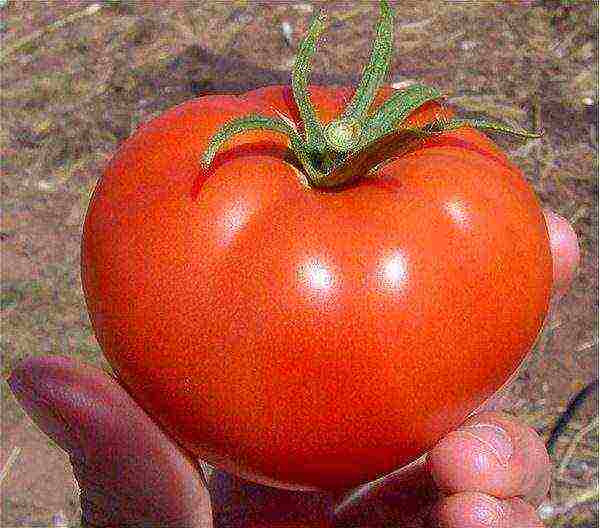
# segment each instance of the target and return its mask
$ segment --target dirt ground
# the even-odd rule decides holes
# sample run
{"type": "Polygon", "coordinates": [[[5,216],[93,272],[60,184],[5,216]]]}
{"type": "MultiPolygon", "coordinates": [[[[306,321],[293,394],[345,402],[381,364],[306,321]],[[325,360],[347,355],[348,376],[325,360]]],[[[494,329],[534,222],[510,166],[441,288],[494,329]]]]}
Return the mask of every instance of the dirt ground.
{"type": "MultiPolygon", "coordinates": [[[[326,2],[185,1],[30,1],[2,0],[0,9],[2,120],[0,125],[2,209],[2,330],[1,335],[2,359],[1,526],[77,526],[77,489],[66,456],[34,427],[15,402],[4,381],[17,361],[31,355],[63,354],[106,367],[90,328],[80,287],[79,252],[82,219],[89,195],[112,151],[143,122],[186,99],[212,93],[240,93],[263,85],[287,83],[298,40],[306,30],[313,12],[326,2]]],[[[536,428],[546,439],[574,396],[598,377],[598,3],[587,0],[507,1],[443,1],[396,2],[395,57],[390,76],[391,83],[423,82],[440,88],[461,114],[478,114],[530,128],[543,127],[546,135],[537,140],[498,139],[533,185],[544,205],[570,219],[579,235],[583,262],[571,290],[554,313],[529,364],[512,388],[513,413],[536,428]]],[[[574,411],[553,444],[552,457],[555,468],[550,496],[542,509],[548,527],[590,527],[598,525],[598,396],[596,387],[574,411]]],[[[343,2],[327,2],[332,22],[312,70],[314,84],[354,84],[368,55],[377,8],[376,1],[343,2]]]]}

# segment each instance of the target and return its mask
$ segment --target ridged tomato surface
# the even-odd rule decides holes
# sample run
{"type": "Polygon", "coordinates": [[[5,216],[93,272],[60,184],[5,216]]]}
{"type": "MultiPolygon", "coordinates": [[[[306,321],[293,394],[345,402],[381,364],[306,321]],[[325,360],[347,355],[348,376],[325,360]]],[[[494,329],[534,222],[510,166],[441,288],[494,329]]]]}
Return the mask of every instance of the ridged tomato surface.
{"type": "MultiPolygon", "coordinates": [[[[103,351],[128,391],[180,444],[212,464],[260,482],[299,488],[343,488],[373,479],[415,460],[509,380],[534,344],[547,312],[552,281],[552,263],[546,226],[537,198],[521,174],[488,138],[471,129],[460,129],[428,140],[356,184],[332,191],[309,189],[301,183],[282,134],[259,131],[236,136],[217,157],[209,173],[201,171],[199,159],[214,132],[230,119],[254,112],[280,113],[298,121],[289,88],[271,87],[239,96],[209,96],[185,103],[140,128],[119,150],[95,189],[85,221],[82,254],[83,283],[93,326],[103,351]]],[[[312,87],[312,99],[324,123],[340,115],[350,93],[347,89],[312,87]]],[[[410,118],[415,122],[429,121],[444,110],[430,102],[410,118]]]]}

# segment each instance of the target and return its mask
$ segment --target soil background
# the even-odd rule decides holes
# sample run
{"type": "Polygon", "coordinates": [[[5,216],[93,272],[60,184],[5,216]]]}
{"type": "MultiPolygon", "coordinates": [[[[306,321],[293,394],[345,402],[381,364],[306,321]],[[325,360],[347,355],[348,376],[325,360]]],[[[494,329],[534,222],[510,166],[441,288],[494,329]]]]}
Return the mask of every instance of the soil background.
{"type": "MultiPolygon", "coordinates": [[[[190,1],[2,1],[0,7],[2,121],[0,125],[2,210],[2,331],[0,339],[2,355],[1,527],[79,526],[77,491],[67,457],[29,421],[14,400],[4,381],[14,365],[31,355],[68,355],[108,369],[92,334],[81,291],[79,271],[79,248],[82,222],[89,195],[113,151],[142,123],[189,98],[216,93],[241,93],[267,84],[287,84],[296,48],[313,15],[326,2],[190,1]]],[[[551,443],[555,468],[551,493],[542,510],[547,526],[598,526],[598,392],[593,386],[575,409],[568,402],[598,377],[598,2],[569,0],[523,1],[444,1],[392,2],[396,9],[395,56],[388,81],[402,87],[418,81],[440,88],[461,115],[482,115],[529,129],[542,127],[546,134],[539,140],[496,139],[523,170],[545,206],[570,219],[578,234],[582,252],[581,268],[572,288],[554,312],[528,365],[511,389],[512,412],[548,438],[557,421],[569,409],[564,425],[551,443]]],[[[378,9],[377,2],[327,2],[331,25],[322,42],[313,67],[313,84],[355,84],[368,55],[378,9]]]]}

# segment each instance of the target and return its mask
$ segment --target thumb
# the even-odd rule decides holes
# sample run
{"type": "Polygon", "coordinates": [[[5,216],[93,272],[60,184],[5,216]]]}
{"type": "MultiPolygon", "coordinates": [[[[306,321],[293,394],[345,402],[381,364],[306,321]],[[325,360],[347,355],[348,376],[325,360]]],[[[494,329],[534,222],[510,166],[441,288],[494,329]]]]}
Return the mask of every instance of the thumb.
{"type": "Polygon", "coordinates": [[[208,495],[193,461],[180,451],[132,399],[120,385],[101,370],[63,357],[43,357],[24,360],[12,373],[8,382],[17,399],[29,415],[44,432],[65,449],[69,455],[80,487],[83,516],[86,522],[96,527],[115,526],[131,527],[136,526],[186,527],[211,526],[210,505],[208,495]]]}
{"type": "Polygon", "coordinates": [[[564,218],[550,211],[544,212],[549,235],[553,262],[553,270],[554,286],[553,290],[554,300],[558,301],[567,291],[576,274],[580,261],[580,251],[576,233],[568,221],[564,218]]]}

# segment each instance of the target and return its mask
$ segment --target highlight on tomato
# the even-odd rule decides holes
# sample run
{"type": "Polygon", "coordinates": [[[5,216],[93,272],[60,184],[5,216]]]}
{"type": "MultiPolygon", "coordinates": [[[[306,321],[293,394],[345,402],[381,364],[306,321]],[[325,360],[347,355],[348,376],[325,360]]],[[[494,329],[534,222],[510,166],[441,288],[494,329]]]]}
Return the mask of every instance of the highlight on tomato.
{"type": "Polygon", "coordinates": [[[400,91],[383,86],[393,49],[393,13],[383,0],[371,56],[357,88],[309,85],[310,63],[327,20],[324,11],[315,18],[299,48],[290,86],[270,86],[238,95],[210,95],[186,102],[141,127],[116,153],[93,193],[85,221],[82,249],[83,285],[93,327],[105,355],[130,394],[182,447],[213,465],[258,482],[296,489],[342,489],[370,481],[416,460],[506,384],[526,358],[542,328],[548,310],[552,281],[552,264],[547,231],[539,201],[521,172],[482,131],[494,131],[536,137],[484,119],[459,119],[445,105],[440,91],[418,83],[400,91]]]}

